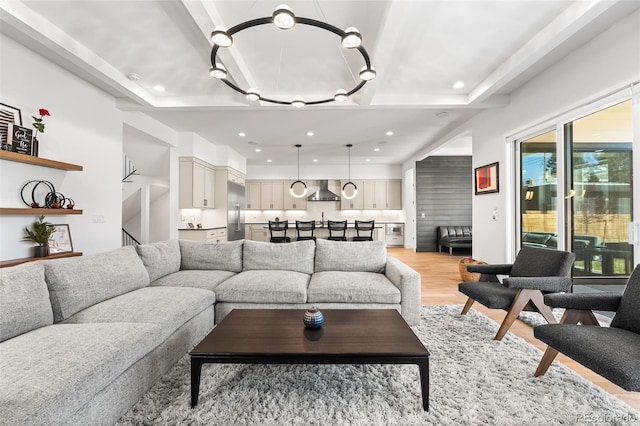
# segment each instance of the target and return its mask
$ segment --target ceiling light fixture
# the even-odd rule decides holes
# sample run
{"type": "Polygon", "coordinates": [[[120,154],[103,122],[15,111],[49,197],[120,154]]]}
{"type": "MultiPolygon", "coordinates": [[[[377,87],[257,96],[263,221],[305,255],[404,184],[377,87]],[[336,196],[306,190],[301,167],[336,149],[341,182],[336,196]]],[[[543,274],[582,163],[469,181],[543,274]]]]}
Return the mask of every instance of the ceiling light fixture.
{"type": "Polygon", "coordinates": [[[362,45],[362,36],[356,28],[350,27],[344,30],[324,22],[304,17],[297,17],[289,6],[283,4],[277,6],[272,16],[254,19],[239,24],[228,29],[216,26],[210,36],[214,44],[211,53],[211,67],[208,73],[213,77],[221,80],[234,90],[246,96],[248,100],[255,101],[260,100],[265,102],[283,105],[290,105],[300,108],[306,105],[313,105],[334,102],[345,102],[349,96],[357,92],[369,81],[376,77],[376,72],[371,63],[368,53],[362,45]],[[225,48],[233,45],[233,35],[243,30],[264,24],[272,24],[281,29],[289,29],[297,24],[313,26],[335,34],[340,37],[342,46],[348,49],[357,49],[363,57],[364,65],[359,72],[360,81],[358,81],[356,86],[349,90],[341,89],[337,90],[333,96],[320,99],[305,101],[301,96],[297,96],[290,100],[274,99],[260,95],[257,89],[252,88],[244,90],[232,82],[225,67],[217,61],[217,54],[220,47],[225,48]]]}
{"type": "Polygon", "coordinates": [[[357,186],[351,181],[350,174],[350,156],[352,144],[347,144],[349,151],[349,158],[348,162],[349,166],[348,177],[348,181],[343,185],[342,190],[342,195],[344,198],[349,200],[354,198],[357,194],[357,186]]]}
{"type": "Polygon", "coordinates": [[[314,136],[314,132],[312,131],[308,131],[307,134],[307,136],[312,137],[310,136],[314,136]]]}
{"type": "Polygon", "coordinates": [[[386,134],[387,136],[391,136],[395,134],[394,133],[393,131],[387,131],[386,134]]]}
{"type": "Polygon", "coordinates": [[[295,198],[300,198],[304,197],[307,193],[308,189],[306,184],[300,180],[299,175],[299,154],[301,146],[299,143],[294,146],[298,149],[298,161],[297,159],[298,173],[297,180],[292,183],[290,187],[290,191],[291,195],[295,198]],[[296,188],[299,191],[300,188],[305,188],[300,192],[296,192],[296,188]]]}
{"type": "Polygon", "coordinates": [[[460,81],[459,81],[455,83],[454,82],[453,88],[456,89],[460,89],[464,87],[465,86],[464,82],[460,81]]]}
{"type": "Polygon", "coordinates": [[[161,85],[156,85],[152,88],[155,88],[153,89],[159,92],[165,92],[166,89],[161,85]]]}

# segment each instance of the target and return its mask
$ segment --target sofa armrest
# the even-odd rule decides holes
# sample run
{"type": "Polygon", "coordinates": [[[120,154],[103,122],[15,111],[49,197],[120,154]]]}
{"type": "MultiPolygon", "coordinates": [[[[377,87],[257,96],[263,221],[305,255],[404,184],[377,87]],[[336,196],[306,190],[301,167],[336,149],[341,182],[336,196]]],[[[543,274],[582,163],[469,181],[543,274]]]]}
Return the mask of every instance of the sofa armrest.
{"type": "Polygon", "coordinates": [[[388,257],[385,270],[385,276],[401,291],[401,313],[406,322],[410,325],[416,325],[420,322],[421,299],[421,277],[419,273],[396,258],[388,257]]]}
{"type": "Polygon", "coordinates": [[[565,292],[571,290],[572,280],[570,277],[564,277],[552,276],[550,277],[511,277],[503,279],[503,283],[506,287],[514,289],[534,289],[549,292],[565,292]]]}
{"type": "Polygon", "coordinates": [[[580,294],[570,293],[556,293],[545,295],[544,300],[545,304],[551,307],[563,308],[581,310],[593,310],[610,311],[614,312],[617,310],[623,295],[616,293],[584,293],[580,294]]]}

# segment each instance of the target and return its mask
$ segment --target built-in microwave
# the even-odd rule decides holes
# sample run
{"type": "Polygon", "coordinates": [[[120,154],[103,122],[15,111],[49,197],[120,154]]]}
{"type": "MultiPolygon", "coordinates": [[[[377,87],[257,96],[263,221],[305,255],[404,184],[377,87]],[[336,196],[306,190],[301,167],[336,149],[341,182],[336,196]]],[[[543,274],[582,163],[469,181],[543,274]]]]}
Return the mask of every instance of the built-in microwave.
{"type": "Polygon", "coordinates": [[[397,224],[388,223],[385,227],[386,231],[386,235],[398,236],[402,236],[403,234],[403,224],[397,224]]]}

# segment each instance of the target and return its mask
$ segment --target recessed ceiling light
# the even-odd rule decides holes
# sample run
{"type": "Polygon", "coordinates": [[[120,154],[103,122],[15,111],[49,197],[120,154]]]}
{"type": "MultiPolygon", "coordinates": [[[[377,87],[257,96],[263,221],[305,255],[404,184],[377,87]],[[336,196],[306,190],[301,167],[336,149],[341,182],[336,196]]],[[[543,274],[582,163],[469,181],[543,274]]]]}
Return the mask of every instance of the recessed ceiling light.
{"type": "Polygon", "coordinates": [[[307,136],[314,136],[314,132],[310,131],[308,133],[307,131],[307,136]]]}
{"type": "Polygon", "coordinates": [[[247,134],[243,132],[239,132],[238,135],[240,137],[245,137],[246,135],[247,134]]]}
{"type": "Polygon", "coordinates": [[[156,85],[152,88],[155,90],[159,92],[165,92],[166,89],[162,86],[160,85],[156,85]]]}
{"type": "Polygon", "coordinates": [[[318,162],[318,159],[313,159],[313,162],[318,162]]]}
{"type": "Polygon", "coordinates": [[[395,134],[394,133],[393,131],[387,131],[386,134],[387,136],[391,136],[395,134]]]}
{"type": "Polygon", "coordinates": [[[450,114],[446,111],[442,111],[437,113],[436,112],[436,116],[441,119],[444,119],[448,117],[449,115],[450,114]]]}
{"type": "Polygon", "coordinates": [[[459,81],[455,83],[454,82],[453,88],[455,89],[459,89],[463,88],[465,84],[463,83],[465,82],[459,81]]]}
{"type": "Polygon", "coordinates": [[[261,152],[261,149],[260,148],[256,148],[255,151],[256,152],[261,152]]]}
{"type": "Polygon", "coordinates": [[[380,148],[374,148],[375,153],[376,152],[379,152],[380,150],[380,148]]]}
{"type": "Polygon", "coordinates": [[[271,163],[273,161],[271,159],[267,159],[267,163],[271,163]]]}
{"type": "Polygon", "coordinates": [[[135,73],[134,73],[127,74],[127,78],[132,81],[137,81],[141,79],[141,76],[139,74],[135,73]]]}
{"type": "Polygon", "coordinates": [[[368,162],[372,161],[369,159],[364,160],[367,162],[368,162]]]}

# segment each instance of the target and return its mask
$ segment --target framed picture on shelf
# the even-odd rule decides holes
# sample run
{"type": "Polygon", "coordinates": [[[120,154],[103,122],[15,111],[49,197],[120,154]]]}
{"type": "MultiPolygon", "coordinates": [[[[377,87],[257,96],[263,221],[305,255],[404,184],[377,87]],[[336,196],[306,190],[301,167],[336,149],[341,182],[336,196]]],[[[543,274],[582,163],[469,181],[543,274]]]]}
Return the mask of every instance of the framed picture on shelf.
{"type": "Polygon", "coordinates": [[[32,155],[33,132],[31,129],[14,124],[10,124],[8,138],[7,142],[8,146],[8,150],[18,153],[28,155],[32,155]]]}
{"type": "Polygon", "coordinates": [[[70,229],[68,224],[56,224],[54,231],[50,237],[48,241],[49,253],[51,255],[65,253],[69,253],[73,252],[73,247],[70,233],[70,229]]]}
{"type": "Polygon", "coordinates": [[[11,125],[15,124],[21,126],[22,124],[21,110],[6,104],[0,103],[0,150],[9,150],[8,143],[8,138],[11,125]]]}
{"type": "Polygon", "coordinates": [[[498,162],[476,168],[475,169],[475,195],[479,195],[499,192],[499,163],[498,162]]]}

